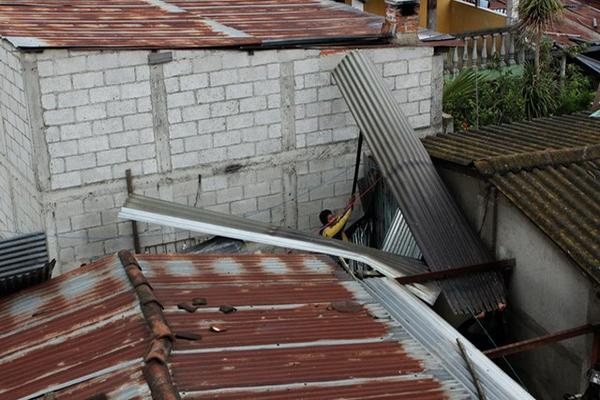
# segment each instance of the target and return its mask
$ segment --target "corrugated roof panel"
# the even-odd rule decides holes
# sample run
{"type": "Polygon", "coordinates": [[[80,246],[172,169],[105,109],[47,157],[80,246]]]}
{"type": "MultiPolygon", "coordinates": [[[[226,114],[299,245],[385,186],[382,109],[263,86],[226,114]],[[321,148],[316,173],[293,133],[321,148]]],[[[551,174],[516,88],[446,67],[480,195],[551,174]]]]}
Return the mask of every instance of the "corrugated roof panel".
{"type": "Polygon", "coordinates": [[[485,176],[489,176],[492,183],[585,271],[592,279],[600,284],[600,250],[598,242],[600,219],[600,120],[588,117],[588,113],[573,114],[493,127],[494,134],[490,135],[491,127],[468,133],[443,135],[425,138],[423,142],[433,158],[465,166],[472,166],[485,176]],[[501,150],[490,153],[490,146],[501,150]]]}
{"type": "Polygon", "coordinates": [[[327,257],[310,255],[213,255],[138,255],[137,259],[155,290],[155,294],[164,307],[163,313],[174,333],[193,333],[202,335],[202,340],[176,340],[170,363],[175,386],[188,398],[250,398],[266,393],[290,398],[323,399],[333,395],[332,387],[341,387],[344,392],[374,399],[381,394],[380,381],[393,394],[407,398],[418,391],[425,398],[465,398],[469,395],[460,385],[438,369],[438,363],[415,341],[404,333],[400,325],[391,319],[360,285],[347,275],[327,257]],[[182,303],[190,305],[199,296],[208,303],[191,313],[175,306],[182,303]],[[222,304],[236,307],[235,312],[225,314],[218,309],[222,304]],[[212,326],[219,326],[223,331],[211,332],[212,326]]]}
{"type": "Polygon", "coordinates": [[[358,37],[379,37],[383,18],[361,12],[345,5],[323,0],[258,0],[246,1],[230,0],[208,1],[128,0],[115,0],[107,1],[88,0],[75,2],[66,0],[20,0],[0,2],[0,34],[18,47],[127,48],[193,48],[256,45],[268,40],[358,37]]]}
{"type": "MultiPolygon", "coordinates": [[[[391,397],[401,399],[466,399],[474,396],[467,376],[457,380],[445,369],[443,362],[423,347],[421,336],[413,334],[403,318],[395,319],[364,289],[363,283],[352,280],[328,258],[311,255],[137,255],[137,259],[125,251],[117,257],[109,257],[0,302],[0,324],[4,338],[13,336],[19,338],[1,356],[0,397],[32,399],[51,393],[58,399],[88,399],[94,396],[128,400],[170,394],[187,398],[273,398],[334,399],[341,395],[364,399],[391,397]],[[174,304],[190,303],[200,295],[208,303],[193,312],[181,310],[174,304]],[[39,314],[6,328],[2,323],[17,315],[24,316],[44,310],[46,321],[39,314]],[[258,282],[256,278],[265,276],[265,271],[274,276],[287,275],[287,279],[258,282]],[[237,311],[225,314],[216,308],[221,304],[236,306],[237,311]],[[171,351],[170,335],[175,337],[171,351]],[[303,295],[295,296],[296,287],[303,295]],[[220,326],[219,332],[209,329],[220,326]]],[[[409,306],[423,306],[409,294],[401,299],[409,306]]],[[[500,388],[509,394],[515,382],[503,381],[500,388]]],[[[487,374],[502,374],[490,361],[487,374]]],[[[502,397],[523,400],[529,397],[502,397]]],[[[424,314],[434,314],[428,307],[424,314]]]]}
{"type": "MultiPolygon", "coordinates": [[[[82,385],[81,390],[86,391],[85,382],[106,378],[122,370],[141,365],[150,337],[136,297],[116,256],[107,258],[37,286],[19,292],[0,301],[0,335],[3,345],[0,352],[0,398],[33,398],[51,392],[59,392],[74,385],[82,385]]],[[[122,381],[116,379],[115,385],[122,381]]]]}
{"type": "MultiPolygon", "coordinates": [[[[335,79],[377,162],[393,193],[429,268],[436,271],[484,263],[492,260],[483,243],[469,224],[437,173],[429,156],[380,75],[367,57],[358,52],[352,52],[343,59],[333,72],[335,79]]],[[[481,273],[462,278],[448,279],[440,284],[453,310],[458,313],[472,314],[496,309],[498,303],[505,301],[502,277],[496,273],[481,273]]]]}
{"type": "Polygon", "coordinates": [[[600,143],[600,119],[589,118],[588,113],[579,113],[571,115],[548,118],[543,118],[525,122],[486,127],[465,133],[456,133],[426,137],[422,141],[432,158],[453,162],[462,165],[469,165],[475,161],[504,155],[525,154],[538,151],[566,149],[578,146],[586,146],[600,143]]]}
{"type": "Polygon", "coordinates": [[[30,286],[44,282],[50,278],[54,265],[53,263],[49,263],[46,245],[46,235],[43,233],[34,233],[0,241],[0,296],[7,295],[30,286]]]}

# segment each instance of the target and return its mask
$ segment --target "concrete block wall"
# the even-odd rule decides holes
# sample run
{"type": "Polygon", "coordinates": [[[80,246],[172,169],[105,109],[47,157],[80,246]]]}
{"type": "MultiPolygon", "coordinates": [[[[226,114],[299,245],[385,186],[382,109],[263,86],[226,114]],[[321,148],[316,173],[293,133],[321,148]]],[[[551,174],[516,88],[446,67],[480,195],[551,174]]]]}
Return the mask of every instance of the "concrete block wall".
{"type": "Polygon", "coordinates": [[[4,41],[0,41],[0,238],[5,238],[24,233],[29,233],[42,230],[40,202],[37,188],[35,184],[35,177],[33,161],[34,155],[32,136],[23,70],[20,53],[4,41]]]}
{"type": "MultiPolygon", "coordinates": [[[[220,50],[170,51],[170,61],[157,64],[148,60],[155,56],[147,51],[85,51],[47,50],[35,56],[34,80],[38,81],[39,134],[44,138],[41,148],[46,154],[49,171],[47,186],[42,185],[45,227],[51,237],[51,247],[63,270],[102,255],[132,246],[130,222],[118,220],[117,214],[126,197],[124,170],[133,169],[135,192],[181,203],[307,230],[319,228],[318,213],[322,208],[340,209],[346,204],[351,187],[358,129],[330,75],[345,53],[338,51],[298,50],[271,50],[252,53],[220,50]]],[[[435,130],[438,118],[432,107],[436,99],[432,76],[440,75],[431,48],[396,48],[364,50],[374,61],[414,126],[424,133],[435,130]]],[[[142,245],[152,245],[189,236],[187,232],[141,224],[142,245]]]]}

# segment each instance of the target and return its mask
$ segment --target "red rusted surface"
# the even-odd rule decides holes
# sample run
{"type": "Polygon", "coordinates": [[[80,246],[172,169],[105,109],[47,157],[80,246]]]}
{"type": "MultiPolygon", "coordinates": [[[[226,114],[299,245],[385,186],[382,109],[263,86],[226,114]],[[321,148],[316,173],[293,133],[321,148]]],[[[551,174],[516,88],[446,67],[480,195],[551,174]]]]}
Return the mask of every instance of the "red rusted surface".
{"type": "Polygon", "coordinates": [[[593,26],[594,17],[599,24],[600,22],[600,9],[597,1],[595,2],[583,0],[562,0],[565,7],[564,17],[561,22],[550,28],[547,33],[554,40],[566,45],[574,45],[573,39],[577,39],[595,42],[600,41],[600,31],[598,27],[593,26]]]}
{"type": "Polygon", "coordinates": [[[218,312],[198,312],[191,314],[182,312],[166,314],[173,331],[194,332],[201,333],[204,338],[200,341],[177,341],[175,345],[176,350],[195,348],[204,348],[257,345],[312,342],[321,340],[378,338],[386,335],[388,331],[385,325],[374,321],[372,316],[365,311],[354,314],[346,314],[327,309],[327,305],[305,305],[293,309],[239,310],[235,313],[225,314],[218,312]],[[209,332],[210,326],[215,324],[227,327],[227,331],[217,334],[209,332]]]}
{"type": "Polygon", "coordinates": [[[368,378],[407,375],[424,371],[421,363],[407,354],[402,345],[396,342],[381,343],[303,347],[299,348],[266,350],[227,351],[197,354],[172,354],[171,361],[174,378],[179,389],[185,391],[193,391],[231,387],[277,385],[307,382],[320,382],[359,378],[368,378]]]}
{"type": "Polygon", "coordinates": [[[350,398],[438,399],[459,397],[465,394],[455,381],[446,382],[427,367],[432,357],[407,336],[395,334],[399,328],[356,282],[349,280],[329,258],[309,255],[135,255],[144,275],[132,267],[124,268],[117,256],[107,258],[59,278],[0,301],[0,335],[4,340],[0,355],[0,398],[16,398],[53,392],[57,399],[84,399],[103,394],[110,398],[154,398],[175,399],[185,392],[185,398],[262,399],[333,399],[342,394],[350,398]],[[192,313],[176,308],[179,303],[191,303],[194,298],[205,298],[208,302],[192,313]],[[226,314],[218,310],[224,304],[234,306],[237,311],[226,314]],[[353,306],[340,309],[331,306],[331,302],[353,306]],[[136,289],[129,281],[126,271],[132,272],[131,281],[139,283],[136,289]],[[170,337],[183,333],[170,347],[170,337]],[[163,328],[153,333],[152,329],[158,322],[163,328]],[[215,326],[223,328],[220,332],[213,331],[215,326]]]}
{"type": "MultiPolygon", "coordinates": [[[[116,389],[123,383],[118,374],[121,368],[130,368],[136,363],[141,369],[143,356],[149,345],[151,336],[139,308],[139,303],[120,263],[116,257],[107,257],[95,263],[0,300],[0,337],[2,344],[0,351],[0,398],[12,399],[34,394],[60,390],[64,386],[78,385],[82,397],[93,392],[92,383],[97,375],[104,377],[98,387],[103,390],[116,389]],[[116,380],[112,383],[104,383],[112,381],[113,373],[116,380]],[[85,382],[78,384],[79,379],[85,382]]],[[[78,394],[66,395],[62,398],[78,398],[78,394]]]]}
{"type": "Polygon", "coordinates": [[[450,398],[434,379],[420,379],[418,380],[396,381],[376,381],[362,384],[308,387],[275,389],[252,391],[251,390],[226,393],[212,393],[208,395],[188,395],[186,399],[196,400],[207,399],[232,400],[278,400],[317,399],[324,400],[357,399],[365,400],[372,399],[417,400],[441,400],[450,398]]]}
{"type": "Polygon", "coordinates": [[[259,44],[266,40],[279,39],[302,39],[355,36],[379,37],[382,17],[367,14],[337,3],[314,0],[223,0],[219,1],[115,0],[106,1],[90,0],[79,1],[59,0],[11,0],[0,2],[0,32],[1,36],[29,38],[29,44],[21,43],[21,47],[72,47],[91,48],[114,47],[137,48],[192,48],[233,46],[259,44]]]}
{"type": "Polygon", "coordinates": [[[56,400],[89,400],[95,396],[105,394],[108,399],[116,398],[132,400],[137,400],[148,399],[150,396],[150,390],[142,374],[142,365],[140,364],[111,373],[102,376],[64,389],[53,393],[56,400]]]}

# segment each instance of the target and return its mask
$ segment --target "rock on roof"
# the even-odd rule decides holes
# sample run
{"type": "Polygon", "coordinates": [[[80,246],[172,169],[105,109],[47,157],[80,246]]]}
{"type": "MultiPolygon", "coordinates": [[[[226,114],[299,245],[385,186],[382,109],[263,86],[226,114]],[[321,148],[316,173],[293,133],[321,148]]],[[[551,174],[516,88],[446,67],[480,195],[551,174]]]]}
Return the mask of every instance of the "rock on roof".
{"type": "Polygon", "coordinates": [[[469,133],[458,133],[425,138],[423,142],[432,158],[476,169],[481,174],[485,176],[513,203],[552,240],[572,258],[593,281],[600,283],[600,166],[600,119],[588,117],[588,114],[580,113],[525,122],[487,127],[469,133]]]}

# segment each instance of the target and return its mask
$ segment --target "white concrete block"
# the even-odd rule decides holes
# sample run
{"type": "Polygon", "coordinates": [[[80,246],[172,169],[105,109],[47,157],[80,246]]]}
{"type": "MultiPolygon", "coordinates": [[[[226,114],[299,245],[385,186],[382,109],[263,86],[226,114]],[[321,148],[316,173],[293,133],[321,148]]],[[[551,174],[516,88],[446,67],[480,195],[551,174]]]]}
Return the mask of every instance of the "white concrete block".
{"type": "Polygon", "coordinates": [[[183,121],[191,121],[202,120],[206,119],[210,117],[210,108],[208,104],[202,104],[200,105],[196,105],[184,108],[181,113],[183,121]]]}
{"type": "Polygon", "coordinates": [[[400,75],[408,73],[408,62],[404,60],[403,61],[391,62],[383,64],[383,76],[388,77],[400,75]]]}
{"type": "Polygon", "coordinates": [[[409,73],[414,73],[427,71],[431,71],[432,69],[432,58],[430,57],[427,57],[423,58],[413,59],[409,60],[409,73]]]}
{"type": "Polygon", "coordinates": [[[87,56],[87,69],[93,71],[103,71],[109,69],[118,67],[119,65],[117,54],[116,52],[110,52],[103,51],[87,56]]]}
{"type": "Polygon", "coordinates": [[[105,150],[109,148],[108,136],[94,136],[89,138],[79,139],[79,153],[90,153],[105,150]]]}
{"type": "Polygon", "coordinates": [[[141,145],[133,146],[127,148],[127,157],[129,161],[133,161],[151,158],[155,157],[155,146],[152,144],[145,144],[141,145]]]}
{"type": "Polygon", "coordinates": [[[176,76],[186,75],[192,73],[192,65],[190,60],[186,59],[174,61],[164,64],[163,69],[165,78],[176,76]]]}
{"type": "Polygon", "coordinates": [[[263,80],[267,79],[267,66],[258,66],[254,67],[242,68],[238,70],[239,78],[239,82],[251,82],[256,81],[263,80]]]}
{"type": "Polygon", "coordinates": [[[199,73],[201,74],[196,74],[183,76],[179,78],[180,80],[180,87],[184,90],[191,90],[208,87],[209,82],[208,81],[208,73],[199,73]]]}
{"type": "Polygon", "coordinates": [[[60,157],[68,156],[78,154],[78,144],[76,140],[70,141],[64,141],[56,143],[49,143],[48,148],[49,152],[53,158],[60,157]]]}
{"type": "Polygon", "coordinates": [[[222,87],[216,87],[214,88],[201,89],[196,91],[196,98],[198,103],[210,103],[225,100],[225,89],[222,87]]]}
{"type": "Polygon", "coordinates": [[[254,122],[254,114],[250,113],[240,114],[227,117],[226,122],[226,126],[228,130],[233,130],[245,128],[253,126],[254,122]]]}
{"type": "Polygon", "coordinates": [[[186,123],[174,124],[170,126],[169,130],[171,138],[179,138],[183,137],[192,136],[196,134],[196,122],[188,122],[186,123]]]}
{"type": "Polygon", "coordinates": [[[167,100],[168,108],[174,108],[191,105],[195,103],[195,97],[193,91],[187,91],[185,92],[175,93],[167,96],[167,100]]]}
{"type": "Polygon", "coordinates": [[[77,106],[84,105],[89,103],[88,93],[87,90],[80,90],[78,91],[72,91],[65,93],[60,93],[58,96],[58,102],[59,108],[65,108],[77,106]]]}
{"type": "Polygon", "coordinates": [[[60,128],[60,135],[62,140],[65,141],[73,139],[77,139],[91,136],[92,134],[91,124],[88,121],[83,123],[72,124],[66,125],[62,125],[60,128]]]}
{"type": "Polygon", "coordinates": [[[227,157],[231,159],[238,159],[242,158],[251,157],[256,154],[255,147],[255,143],[241,143],[243,144],[234,145],[227,148],[227,157]]]}
{"type": "Polygon", "coordinates": [[[73,109],[63,109],[59,110],[52,110],[44,112],[43,117],[46,125],[60,125],[72,123],[75,119],[75,115],[73,109]]]}
{"type": "Polygon", "coordinates": [[[97,162],[98,166],[110,165],[119,163],[127,161],[126,151],[123,147],[118,149],[109,150],[105,151],[101,151],[96,154],[97,162]]]}
{"type": "Polygon", "coordinates": [[[423,86],[416,88],[412,88],[408,90],[408,100],[412,102],[420,100],[429,99],[431,98],[431,86],[423,86]]]}
{"type": "Polygon", "coordinates": [[[78,57],[72,57],[61,59],[56,59],[54,62],[54,71],[56,75],[64,75],[87,70],[86,69],[86,56],[80,56],[78,57]]]}
{"type": "Polygon", "coordinates": [[[195,58],[192,62],[193,72],[196,73],[219,71],[223,68],[222,63],[222,58],[219,51],[217,54],[209,55],[202,57],[195,58]]]}
{"type": "Polygon", "coordinates": [[[132,130],[141,129],[153,126],[153,118],[151,113],[140,113],[142,114],[128,115],[123,118],[124,122],[124,126],[125,130],[132,130]]]}
{"type": "Polygon", "coordinates": [[[98,103],[118,100],[120,97],[120,86],[106,86],[102,87],[90,89],[90,101],[93,103],[98,103]]]}
{"type": "Polygon", "coordinates": [[[46,94],[54,92],[60,92],[67,91],[72,89],[71,77],[67,75],[68,76],[56,76],[44,78],[40,78],[40,90],[42,94],[46,94]]]}
{"type": "Polygon", "coordinates": [[[238,74],[236,70],[225,70],[221,71],[212,72],[209,74],[210,86],[220,86],[233,84],[239,82],[239,78],[238,74]]]}
{"type": "Polygon", "coordinates": [[[202,135],[198,136],[194,136],[190,137],[184,139],[185,147],[185,151],[195,151],[204,149],[211,148],[213,144],[212,141],[212,135],[202,135]]]}
{"type": "Polygon", "coordinates": [[[136,79],[135,74],[135,69],[132,67],[125,68],[120,68],[116,69],[108,70],[104,72],[104,78],[107,85],[121,84],[124,83],[135,82],[136,79]]]}
{"type": "Polygon", "coordinates": [[[273,79],[275,80],[271,80],[256,82],[254,82],[254,94],[258,96],[271,94],[275,93],[279,93],[280,89],[280,84],[278,79],[273,79]]]}
{"type": "Polygon", "coordinates": [[[151,95],[150,94],[150,86],[149,82],[142,82],[140,83],[132,83],[121,85],[121,98],[125,99],[137,98],[151,95]]]}
{"type": "Polygon", "coordinates": [[[277,123],[281,122],[281,113],[279,109],[274,109],[276,110],[272,110],[260,111],[255,113],[255,121],[256,125],[268,125],[273,123],[277,123]]]}
{"type": "Polygon", "coordinates": [[[403,75],[396,77],[395,82],[395,88],[398,89],[403,89],[417,87],[419,86],[419,74],[406,74],[408,75],[403,75]]]}
{"type": "Polygon", "coordinates": [[[84,170],[82,169],[92,168],[96,166],[96,159],[94,153],[90,153],[86,154],[66,157],[65,160],[66,166],[66,170],[69,171],[84,170]]]}
{"type": "Polygon", "coordinates": [[[226,93],[226,97],[228,100],[235,99],[250,97],[253,95],[253,83],[246,83],[242,84],[234,84],[225,86],[226,93]]]}
{"type": "Polygon", "coordinates": [[[228,131],[226,132],[222,132],[214,134],[213,141],[215,147],[228,146],[241,143],[241,131],[228,131]]]}
{"type": "Polygon", "coordinates": [[[267,108],[267,102],[266,97],[262,96],[254,96],[250,98],[241,99],[239,103],[239,108],[241,113],[249,112],[254,111],[263,110],[267,108]]]}
{"type": "Polygon", "coordinates": [[[299,60],[294,62],[294,73],[300,75],[318,72],[320,68],[318,57],[313,59],[307,59],[299,60]]]}
{"type": "Polygon", "coordinates": [[[50,94],[46,95],[42,95],[41,99],[42,107],[45,110],[49,110],[56,109],[57,106],[56,97],[54,94],[50,94]]]}
{"type": "Polygon", "coordinates": [[[93,213],[88,213],[81,215],[71,217],[71,223],[73,230],[77,231],[84,229],[101,225],[101,217],[99,212],[95,212],[93,213]]]}
{"type": "Polygon", "coordinates": [[[233,101],[221,102],[217,103],[213,103],[210,105],[211,111],[211,117],[218,117],[232,115],[239,113],[239,102],[234,100],[233,101]]]}
{"type": "Polygon", "coordinates": [[[111,166],[105,166],[103,167],[98,167],[91,169],[81,171],[81,177],[83,184],[87,184],[99,182],[112,179],[113,178],[111,166]]]}
{"type": "Polygon", "coordinates": [[[129,131],[125,132],[121,132],[109,135],[109,144],[111,148],[117,148],[130,146],[139,144],[139,135],[137,131],[129,131]]]}
{"type": "Polygon", "coordinates": [[[243,189],[240,187],[231,188],[223,189],[217,191],[217,203],[229,203],[234,201],[243,200],[243,189]]]}
{"type": "Polygon", "coordinates": [[[77,121],[87,121],[99,119],[106,118],[106,108],[104,104],[96,104],[94,105],[89,105],[76,107],[75,112],[76,117],[77,121]]]}
{"type": "Polygon", "coordinates": [[[72,76],[73,82],[73,87],[76,89],[82,89],[102,86],[104,84],[103,77],[103,72],[86,72],[84,73],[75,74],[72,76]]]}
{"type": "Polygon", "coordinates": [[[125,100],[121,101],[115,101],[107,103],[107,115],[110,117],[126,115],[135,113],[137,111],[137,107],[136,100],[125,100]]]}

